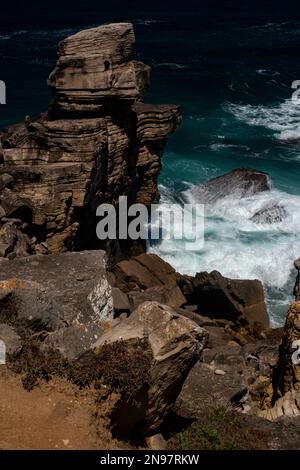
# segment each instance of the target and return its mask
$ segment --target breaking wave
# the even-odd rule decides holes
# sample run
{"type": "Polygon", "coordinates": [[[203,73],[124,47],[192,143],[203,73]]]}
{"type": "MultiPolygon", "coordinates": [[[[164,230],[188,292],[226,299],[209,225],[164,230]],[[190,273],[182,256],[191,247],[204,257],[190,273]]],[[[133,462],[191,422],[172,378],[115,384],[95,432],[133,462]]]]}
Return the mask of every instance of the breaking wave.
{"type": "Polygon", "coordinates": [[[282,141],[292,141],[300,139],[300,102],[289,99],[274,106],[267,106],[261,105],[257,106],[241,104],[225,104],[225,110],[233,114],[235,118],[252,126],[261,126],[276,132],[275,133],[275,137],[282,141]]]}
{"type": "MultiPolygon", "coordinates": [[[[204,247],[196,252],[185,251],[183,240],[164,240],[150,247],[149,251],[156,253],[175,267],[179,272],[192,275],[200,271],[207,271],[218,270],[225,276],[232,278],[249,279],[260,279],[263,283],[273,325],[281,325],[288,306],[292,299],[292,288],[294,275],[293,260],[299,257],[300,247],[300,197],[288,194],[274,189],[245,199],[239,199],[236,194],[234,198],[230,197],[226,198],[212,206],[205,205],[205,240],[204,247]],[[258,224],[250,220],[253,215],[264,207],[277,204],[284,207],[288,213],[282,222],[271,224],[258,224]]],[[[165,186],[161,186],[161,211],[166,210],[172,204],[178,202],[174,192],[165,186]]],[[[185,194],[189,203],[197,203],[189,189],[185,194]]]]}

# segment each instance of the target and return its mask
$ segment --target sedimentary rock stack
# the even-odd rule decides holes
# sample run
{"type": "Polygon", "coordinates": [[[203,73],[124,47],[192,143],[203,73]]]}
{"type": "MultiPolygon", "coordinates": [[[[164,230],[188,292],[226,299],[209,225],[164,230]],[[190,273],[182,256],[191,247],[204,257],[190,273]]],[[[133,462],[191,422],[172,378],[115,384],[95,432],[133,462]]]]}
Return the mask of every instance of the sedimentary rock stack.
{"type": "Polygon", "coordinates": [[[158,200],[157,178],[161,168],[161,158],[167,136],[176,129],[180,121],[180,112],[178,106],[167,105],[159,106],[143,104],[142,100],[149,81],[149,67],[142,63],[131,60],[134,37],[133,26],[128,23],[106,25],[80,32],[60,42],[57,65],[47,81],[55,97],[48,111],[33,123],[28,116],[24,123],[9,127],[1,136],[0,143],[0,256],[25,255],[29,253],[56,253],[75,246],[86,249],[98,243],[95,237],[95,208],[102,202],[117,203],[119,195],[128,195],[130,202],[141,202],[148,205],[158,200]]]}

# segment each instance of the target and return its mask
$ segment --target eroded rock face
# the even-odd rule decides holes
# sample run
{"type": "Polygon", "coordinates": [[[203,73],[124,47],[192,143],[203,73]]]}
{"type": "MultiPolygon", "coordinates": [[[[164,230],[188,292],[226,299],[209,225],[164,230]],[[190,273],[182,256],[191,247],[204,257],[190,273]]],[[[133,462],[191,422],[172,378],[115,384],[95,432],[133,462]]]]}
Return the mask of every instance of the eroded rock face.
{"type": "Polygon", "coordinates": [[[198,305],[198,309],[200,313],[206,316],[214,318],[222,318],[234,321],[243,320],[250,324],[260,323],[265,327],[269,327],[269,320],[265,302],[263,286],[259,280],[241,280],[225,278],[217,270],[210,273],[204,272],[199,273],[194,277],[182,276],[180,283],[183,291],[189,303],[198,305]]]}
{"type": "Polygon", "coordinates": [[[206,204],[213,204],[227,197],[231,197],[238,199],[249,197],[261,192],[271,190],[271,185],[270,180],[267,174],[256,170],[239,168],[219,177],[211,179],[207,183],[199,185],[191,190],[192,195],[199,203],[206,204]]]}
{"type": "Polygon", "coordinates": [[[208,336],[207,332],[192,321],[177,314],[171,307],[154,302],[144,302],[128,319],[116,320],[94,345],[95,348],[121,340],[125,342],[134,339],[145,339],[152,350],[153,357],[148,388],[137,392],[136,402],[134,406],[121,401],[113,416],[112,428],[119,435],[129,435],[136,427],[144,434],[151,434],[157,429],[175,401],[190,370],[197,360],[205,345],[208,336]]]}
{"type": "Polygon", "coordinates": [[[293,357],[293,353],[299,348],[300,342],[300,301],[298,300],[291,305],[287,315],[280,352],[279,365],[279,372],[278,383],[280,392],[283,396],[287,392],[293,389],[300,391],[300,367],[299,354],[293,357]],[[296,344],[294,346],[293,344],[295,340],[296,344]]]}
{"type": "Polygon", "coordinates": [[[184,418],[199,419],[206,413],[207,409],[222,407],[228,410],[232,409],[252,415],[260,414],[262,402],[266,405],[272,382],[272,373],[276,365],[278,357],[278,351],[282,335],[282,329],[265,331],[264,337],[248,343],[243,346],[234,341],[230,340],[217,328],[218,339],[214,338],[211,342],[211,334],[212,328],[206,328],[210,335],[209,340],[202,354],[201,360],[192,368],[176,402],[175,408],[177,413],[184,418]]]}
{"type": "Polygon", "coordinates": [[[66,111],[94,112],[101,111],[104,105],[103,99],[134,100],[141,98],[148,84],[150,68],[144,64],[130,60],[135,39],[132,23],[120,23],[118,24],[110,24],[82,31],[62,41],[59,47],[59,58],[55,69],[49,77],[48,83],[50,87],[57,94],[51,110],[66,111]]]}
{"type": "Polygon", "coordinates": [[[0,259],[0,291],[14,303],[19,318],[24,320],[29,327],[38,331],[45,331],[47,336],[42,346],[58,349],[65,357],[72,359],[90,347],[103,331],[103,324],[113,319],[113,302],[111,288],[107,280],[104,259],[105,253],[101,251],[84,251],[86,252],[67,253],[45,256],[35,256],[10,260],[0,259]]]}
{"type": "Polygon", "coordinates": [[[142,99],[149,82],[149,66],[131,60],[134,37],[133,26],[127,22],[102,26],[83,31],[60,42],[58,63],[47,81],[55,97],[48,111],[33,123],[28,117],[25,123],[9,127],[0,137],[0,255],[13,257],[18,255],[56,253],[75,248],[94,248],[101,245],[96,236],[96,209],[101,202],[117,203],[120,195],[128,195],[129,203],[138,202],[148,205],[158,201],[157,179],[161,168],[161,159],[166,139],[171,132],[175,131],[181,120],[179,107],[172,105],[144,105],[142,99]],[[2,217],[17,219],[19,225],[14,228],[7,227],[2,217]]]}

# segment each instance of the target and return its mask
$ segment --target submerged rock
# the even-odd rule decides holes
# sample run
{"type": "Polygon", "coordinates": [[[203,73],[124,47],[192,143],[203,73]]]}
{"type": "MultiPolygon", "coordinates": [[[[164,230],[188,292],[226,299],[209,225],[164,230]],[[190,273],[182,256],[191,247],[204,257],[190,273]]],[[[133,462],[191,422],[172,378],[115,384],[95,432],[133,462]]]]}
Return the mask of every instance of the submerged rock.
{"type": "Polygon", "coordinates": [[[282,206],[278,204],[273,204],[275,205],[269,205],[264,207],[255,213],[250,219],[252,221],[257,224],[272,224],[282,222],[287,216],[287,212],[284,206],[282,206]]]}
{"type": "Polygon", "coordinates": [[[198,203],[207,204],[213,204],[224,198],[229,197],[240,199],[252,196],[258,193],[271,190],[271,184],[269,176],[265,173],[256,170],[240,168],[223,175],[212,179],[207,182],[196,187],[191,190],[191,193],[198,203]]]}

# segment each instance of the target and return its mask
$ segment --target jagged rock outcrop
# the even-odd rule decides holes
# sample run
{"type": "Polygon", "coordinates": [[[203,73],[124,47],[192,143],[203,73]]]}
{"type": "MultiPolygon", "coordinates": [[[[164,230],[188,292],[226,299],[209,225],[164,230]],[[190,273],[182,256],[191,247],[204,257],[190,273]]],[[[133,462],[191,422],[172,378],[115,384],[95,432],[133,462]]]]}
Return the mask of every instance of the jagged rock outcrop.
{"type": "Polygon", "coordinates": [[[208,409],[213,409],[221,407],[227,410],[235,410],[251,416],[257,416],[266,417],[272,403],[272,378],[277,364],[279,349],[282,337],[282,329],[273,329],[266,330],[258,337],[245,344],[239,344],[222,333],[221,327],[215,328],[218,338],[211,338],[212,327],[205,327],[210,336],[207,344],[202,354],[202,358],[191,370],[188,377],[176,402],[175,409],[179,416],[191,419],[201,419],[208,409]]]}
{"type": "Polygon", "coordinates": [[[291,390],[296,389],[300,392],[300,355],[298,352],[300,345],[300,301],[296,301],[291,306],[288,312],[284,329],[282,344],[280,349],[278,384],[279,393],[283,395],[291,390]]]}
{"type": "Polygon", "coordinates": [[[152,353],[153,357],[150,369],[147,387],[142,390],[137,390],[133,401],[129,402],[121,398],[114,411],[111,425],[115,434],[120,436],[129,435],[135,430],[147,434],[153,434],[161,424],[174,403],[190,370],[198,359],[206,343],[208,335],[206,331],[190,320],[178,314],[170,307],[154,302],[144,302],[128,319],[116,320],[94,345],[96,349],[106,344],[110,344],[121,340],[125,342],[138,339],[145,340],[152,353]]]}
{"type": "Polygon", "coordinates": [[[294,264],[298,273],[294,291],[295,297],[295,301],[290,307],[287,314],[286,321],[284,326],[281,344],[279,350],[279,355],[276,367],[272,375],[273,385],[273,393],[272,406],[266,409],[262,410],[261,415],[270,420],[274,420],[282,416],[294,417],[300,415],[300,307],[299,284],[299,278],[300,262],[298,258],[294,264]]]}
{"type": "Polygon", "coordinates": [[[264,291],[262,284],[259,280],[246,280],[230,279],[222,276],[219,272],[215,271],[210,273],[204,272],[198,273],[195,277],[181,276],[180,283],[183,292],[188,302],[193,305],[197,305],[199,311],[202,315],[214,318],[221,318],[236,321],[246,322],[250,324],[260,323],[265,327],[269,327],[269,320],[265,302],[264,291]]]}
{"type": "Polygon", "coordinates": [[[101,245],[95,234],[96,222],[96,207],[103,202],[117,203],[120,195],[128,195],[129,203],[138,202],[148,205],[158,200],[157,180],[161,167],[161,159],[166,139],[171,132],[175,131],[181,120],[179,107],[174,105],[149,105],[142,102],[143,96],[149,82],[149,67],[131,59],[134,37],[133,27],[129,22],[102,26],[82,31],[62,41],[59,46],[59,56],[57,64],[48,81],[54,97],[49,110],[33,123],[28,116],[25,123],[11,126],[0,137],[0,255],[11,257],[33,253],[56,253],[75,248],[93,248],[101,245]]]}
{"type": "Polygon", "coordinates": [[[179,275],[172,266],[154,254],[146,253],[127,260],[120,261],[114,268],[115,281],[120,288],[125,292],[136,291],[144,291],[151,288],[159,286],[176,286],[180,276],[179,275]]]}
{"type": "Polygon", "coordinates": [[[193,277],[181,275],[170,265],[155,254],[144,253],[127,260],[123,260],[115,265],[113,279],[111,279],[112,284],[127,295],[132,311],[140,304],[145,301],[156,300],[176,308],[184,307],[184,314],[190,318],[192,313],[191,307],[195,313],[195,322],[198,316],[206,317],[212,319],[222,319],[232,324],[243,326],[247,325],[251,327],[259,323],[263,329],[269,327],[269,319],[265,302],[264,290],[260,280],[242,280],[225,278],[217,270],[210,273],[200,272],[193,277]]]}
{"type": "Polygon", "coordinates": [[[261,192],[271,190],[271,184],[268,174],[255,170],[243,168],[239,168],[223,175],[212,179],[207,182],[196,187],[191,190],[192,196],[196,199],[198,203],[207,204],[213,204],[227,197],[232,197],[238,199],[249,197],[261,192]]]}

